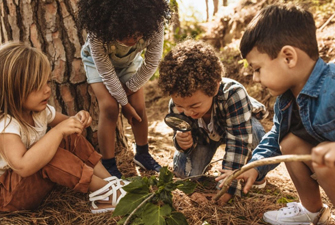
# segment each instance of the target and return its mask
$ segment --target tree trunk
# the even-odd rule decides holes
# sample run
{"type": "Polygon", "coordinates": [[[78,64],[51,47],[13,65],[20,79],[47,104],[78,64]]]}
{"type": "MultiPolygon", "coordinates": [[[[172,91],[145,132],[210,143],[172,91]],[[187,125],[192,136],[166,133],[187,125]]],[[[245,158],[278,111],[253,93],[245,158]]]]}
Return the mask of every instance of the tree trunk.
{"type": "Polygon", "coordinates": [[[206,4],[206,20],[208,23],[209,19],[209,9],[208,0],[205,0],[206,4]]]}
{"type": "Polygon", "coordinates": [[[213,0],[213,5],[214,7],[213,12],[213,16],[218,12],[219,2],[219,0],[213,0]]]}
{"type": "MultiPolygon", "coordinates": [[[[91,125],[86,131],[86,138],[98,149],[97,135],[98,117],[99,114],[98,103],[92,90],[86,82],[86,78],[80,54],[81,47],[84,43],[86,38],[86,32],[82,30],[78,30],[76,22],[77,0],[0,0],[0,43],[11,41],[21,41],[40,49],[48,56],[52,70],[52,85],[51,83],[52,95],[48,103],[54,106],[56,110],[70,116],[75,114],[82,109],[87,110],[91,114],[93,121],[91,125]]],[[[116,130],[117,138],[116,145],[119,146],[127,147],[127,139],[124,133],[122,125],[122,119],[121,115],[116,130]]]]}
{"type": "Polygon", "coordinates": [[[171,42],[176,43],[179,39],[180,41],[180,37],[179,37],[181,32],[180,29],[181,28],[180,25],[179,12],[179,8],[178,4],[176,0],[171,0],[170,3],[170,7],[172,11],[171,20],[170,19],[171,26],[169,26],[168,39],[171,42]]]}

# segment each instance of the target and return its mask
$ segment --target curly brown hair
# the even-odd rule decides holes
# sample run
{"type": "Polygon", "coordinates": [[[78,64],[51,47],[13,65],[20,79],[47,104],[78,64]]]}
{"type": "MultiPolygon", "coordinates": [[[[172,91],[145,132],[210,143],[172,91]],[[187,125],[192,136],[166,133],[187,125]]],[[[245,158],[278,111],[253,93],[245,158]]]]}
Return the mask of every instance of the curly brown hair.
{"type": "Polygon", "coordinates": [[[122,40],[126,38],[133,37],[137,34],[143,35],[144,40],[150,38],[165,19],[169,19],[170,15],[170,10],[168,2],[165,0],[80,0],[78,3],[78,21],[81,29],[85,29],[89,34],[93,35],[105,43],[115,40],[122,40]]]}
{"type": "Polygon", "coordinates": [[[160,73],[158,84],[164,93],[168,95],[176,94],[177,96],[186,97],[190,97],[199,89],[209,96],[214,96],[216,92],[217,83],[221,80],[224,70],[222,63],[211,46],[201,41],[187,40],[177,45],[164,57],[159,66],[159,75],[160,73]]]}

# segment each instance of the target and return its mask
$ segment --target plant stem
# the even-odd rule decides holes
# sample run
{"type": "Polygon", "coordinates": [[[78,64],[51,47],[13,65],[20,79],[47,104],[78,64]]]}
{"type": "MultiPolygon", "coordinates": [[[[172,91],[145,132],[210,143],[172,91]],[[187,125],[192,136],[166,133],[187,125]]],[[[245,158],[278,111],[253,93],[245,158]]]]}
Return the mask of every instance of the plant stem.
{"type": "Polygon", "coordinates": [[[276,164],[282,162],[306,161],[311,161],[311,155],[280,155],[282,156],[277,156],[258,160],[245,165],[239,169],[236,170],[224,180],[223,187],[214,198],[214,201],[217,201],[223,194],[227,192],[228,189],[231,182],[237,177],[244,172],[252,168],[264,165],[272,164],[276,164]]]}
{"type": "Polygon", "coordinates": [[[188,177],[182,179],[178,178],[174,178],[174,180],[179,180],[184,181],[195,178],[202,177],[211,177],[215,178],[216,176],[204,174],[199,174],[201,175],[196,175],[188,177]]]}
{"type": "Polygon", "coordinates": [[[135,212],[143,205],[155,195],[155,193],[153,193],[144,200],[143,201],[142,203],[137,206],[127,218],[124,224],[125,225],[127,225],[130,219],[135,212]]]}

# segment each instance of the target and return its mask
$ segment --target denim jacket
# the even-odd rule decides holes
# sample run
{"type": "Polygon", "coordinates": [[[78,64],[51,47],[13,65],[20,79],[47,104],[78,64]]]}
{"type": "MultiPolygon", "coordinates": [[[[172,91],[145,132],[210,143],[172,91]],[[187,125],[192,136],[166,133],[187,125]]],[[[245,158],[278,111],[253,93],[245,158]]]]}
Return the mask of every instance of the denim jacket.
{"type": "MultiPolygon", "coordinates": [[[[300,116],[303,124],[307,132],[317,140],[320,142],[327,141],[335,141],[335,64],[331,63],[326,63],[319,57],[310,76],[297,98],[296,101],[299,107],[300,116]]],[[[274,109],[273,127],[263,138],[257,148],[253,150],[252,158],[248,163],[261,159],[281,155],[279,144],[283,137],[289,133],[294,97],[290,90],[288,90],[277,98],[274,109]]],[[[257,180],[263,179],[268,172],[276,167],[278,164],[276,165],[269,165],[261,166],[256,168],[259,174],[257,180]]]]}

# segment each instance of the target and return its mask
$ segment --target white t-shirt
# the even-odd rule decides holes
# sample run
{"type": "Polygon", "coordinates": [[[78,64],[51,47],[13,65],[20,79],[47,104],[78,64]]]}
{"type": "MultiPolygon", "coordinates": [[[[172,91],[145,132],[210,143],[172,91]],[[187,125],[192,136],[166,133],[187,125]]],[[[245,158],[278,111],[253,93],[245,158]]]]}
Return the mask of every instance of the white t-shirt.
{"type": "MultiPolygon", "coordinates": [[[[35,126],[28,129],[28,133],[24,132],[17,120],[13,118],[10,121],[10,116],[7,116],[7,118],[3,118],[0,122],[0,133],[9,133],[16,134],[20,137],[22,142],[28,150],[35,143],[43,137],[46,133],[47,129],[47,125],[54,120],[56,113],[55,108],[49,105],[47,105],[46,109],[42,111],[37,113],[33,113],[33,118],[35,126]]],[[[0,176],[6,171],[6,169],[10,168],[7,162],[0,156],[0,176]]]]}

